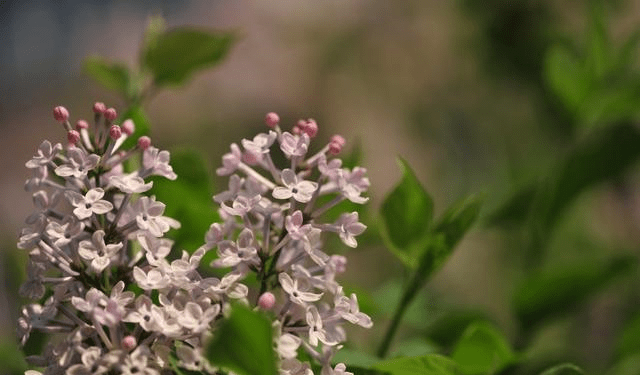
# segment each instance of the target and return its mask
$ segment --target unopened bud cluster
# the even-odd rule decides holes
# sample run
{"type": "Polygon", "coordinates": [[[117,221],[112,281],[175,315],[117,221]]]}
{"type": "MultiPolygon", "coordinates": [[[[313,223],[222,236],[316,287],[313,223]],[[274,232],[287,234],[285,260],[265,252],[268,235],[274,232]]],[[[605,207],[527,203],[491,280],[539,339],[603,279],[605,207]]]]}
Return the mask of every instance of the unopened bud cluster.
{"type": "Polygon", "coordinates": [[[369,184],[364,168],[346,169],[337,157],[346,142],[338,135],[309,157],[311,139],[319,132],[315,120],[300,120],[289,133],[280,129],[278,114],[267,114],[265,121],[270,130],[231,148],[217,174],[230,176],[229,189],[214,196],[223,222],[212,224],[201,247],[192,254],[183,251],[180,259],[168,260],[174,242],[164,237],[171,228],[179,228],[179,222],[163,215],[165,205],[147,194],[153,183],[146,180],[153,174],[175,180],[176,176],[169,164],[169,153],[153,147],[148,136],[140,137],[131,149],[121,150],[124,141],[135,133],[131,119],[116,126],[117,110],[96,102],[92,124],[80,119],[72,128],[67,109],[57,106],[52,113],[67,133],[67,146],[43,141],[34,157],[25,164],[33,173],[25,186],[32,193],[35,210],[27,219],[17,246],[29,252],[28,276],[19,293],[37,302],[24,306],[17,329],[23,345],[33,330],[55,335],[40,355],[27,357],[32,365],[45,368],[44,374],[170,373],[177,368],[216,374],[220,371],[204,358],[204,346],[233,300],[248,304],[272,316],[280,374],[313,374],[309,363],[297,359],[301,348],[322,367],[322,375],[346,374],[344,364],[331,366],[332,357],[346,339],[342,325],[345,321],[369,328],[372,320],[359,310],[355,295],[346,296],[335,277],[345,270],[346,258],[323,251],[323,233],[336,234],[347,246],[356,247],[356,239],[365,229],[356,212],[344,213],[334,221],[323,221],[326,212],[345,200],[361,204],[369,184]],[[212,250],[218,255],[211,265],[229,271],[220,278],[202,276],[198,270],[203,256],[212,250]],[[252,291],[241,282],[250,273],[255,273],[260,289],[252,291]],[[122,163],[139,154],[139,167],[128,171],[122,163]],[[287,164],[277,168],[271,153],[281,151],[287,164]]]}

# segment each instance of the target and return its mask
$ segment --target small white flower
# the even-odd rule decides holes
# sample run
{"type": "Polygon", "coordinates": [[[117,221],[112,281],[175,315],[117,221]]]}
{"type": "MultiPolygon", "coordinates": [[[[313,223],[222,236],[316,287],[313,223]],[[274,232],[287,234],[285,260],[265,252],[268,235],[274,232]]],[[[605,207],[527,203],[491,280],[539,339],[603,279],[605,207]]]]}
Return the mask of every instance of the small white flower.
{"type": "Polygon", "coordinates": [[[288,199],[292,197],[297,201],[303,203],[309,202],[319,185],[315,182],[307,181],[304,180],[300,181],[292,169],[284,169],[281,174],[281,177],[284,187],[280,186],[274,188],[272,194],[275,199],[288,199]]]}
{"type": "Polygon", "coordinates": [[[115,244],[105,244],[104,237],[106,233],[102,230],[97,230],[92,236],[92,241],[85,240],[80,242],[78,246],[78,255],[83,259],[90,262],[90,268],[96,273],[100,273],[111,264],[111,258],[114,257],[123,246],[122,242],[115,244]]]}
{"type": "Polygon", "coordinates": [[[305,155],[307,153],[310,140],[309,136],[305,132],[301,135],[294,135],[288,132],[284,132],[281,136],[280,141],[280,148],[288,158],[305,155]]]}
{"type": "Polygon", "coordinates": [[[38,149],[37,154],[30,160],[26,163],[26,167],[31,169],[40,167],[45,166],[55,158],[62,149],[62,144],[58,143],[53,146],[51,144],[48,140],[44,140],[41,144],[38,149]]]}
{"type": "Polygon", "coordinates": [[[137,193],[141,193],[147,191],[152,188],[154,182],[145,183],[144,179],[143,179],[135,173],[125,175],[114,175],[109,177],[109,185],[117,188],[124,193],[130,194],[137,193]]]}
{"type": "Polygon", "coordinates": [[[75,208],[73,211],[77,218],[81,220],[88,218],[93,214],[104,214],[110,212],[113,208],[113,204],[106,200],[101,199],[105,194],[103,188],[93,188],[87,192],[85,196],[82,195],[74,191],[69,190],[65,192],[66,195],[71,202],[71,203],[75,208]]]}
{"type": "Polygon", "coordinates": [[[55,169],[55,173],[59,176],[64,177],[68,177],[72,176],[76,178],[83,178],[87,175],[89,171],[94,169],[99,164],[100,158],[98,155],[93,154],[87,155],[82,149],[76,148],[70,148],[67,153],[68,163],[59,166],[55,169]]]}
{"type": "Polygon", "coordinates": [[[307,306],[309,302],[313,302],[317,301],[322,297],[322,293],[318,294],[305,291],[307,290],[300,289],[299,283],[299,279],[292,279],[288,274],[284,273],[279,273],[279,282],[283,289],[289,296],[292,302],[302,306],[307,306]]]}
{"type": "Polygon", "coordinates": [[[171,180],[175,180],[177,177],[169,163],[170,159],[170,153],[165,150],[161,151],[154,147],[149,147],[144,151],[143,158],[143,165],[148,174],[162,176],[171,180]]]}

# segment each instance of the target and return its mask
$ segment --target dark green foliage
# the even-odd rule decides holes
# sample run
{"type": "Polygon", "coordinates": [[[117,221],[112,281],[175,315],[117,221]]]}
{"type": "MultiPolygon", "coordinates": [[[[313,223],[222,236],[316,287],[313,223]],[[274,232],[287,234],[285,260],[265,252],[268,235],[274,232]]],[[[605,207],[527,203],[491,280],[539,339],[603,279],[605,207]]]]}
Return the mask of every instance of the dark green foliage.
{"type": "Polygon", "coordinates": [[[598,260],[594,261],[582,261],[547,272],[534,275],[521,284],[514,296],[513,302],[515,311],[522,327],[530,330],[539,323],[548,319],[565,313],[571,310],[616,277],[626,273],[635,268],[637,261],[635,257],[629,256],[618,256],[605,261],[598,260]]]}
{"type": "Polygon", "coordinates": [[[130,74],[128,69],[124,64],[118,63],[111,63],[98,56],[86,58],[83,68],[83,71],[94,79],[100,84],[106,88],[115,92],[125,97],[130,97],[132,93],[132,88],[130,80],[130,74]]]}
{"type": "Polygon", "coordinates": [[[206,163],[200,153],[190,149],[177,149],[171,151],[171,164],[178,177],[174,182],[163,177],[157,177],[153,178],[154,184],[151,193],[156,195],[156,198],[166,204],[165,215],[180,221],[181,225],[180,230],[168,233],[176,242],[176,247],[180,249],[186,249],[192,252],[204,243],[204,236],[210,224],[216,221],[218,217],[212,202],[212,188],[209,176],[211,175],[206,167],[206,163]]]}
{"type": "Polygon", "coordinates": [[[578,367],[570,363],[564,363],[566,364],[561,364],[548,369],[544,371],[541,375],[584,375],[584,371],[578,367]]]}
{"type": "Polygon", "coordinates": [[[161,33],[152,38],[147,45],[142,58],[143,66],[151,72],[155,84],[159,86],[180,84],[186,82],[189,77],[198,70],[213,66],[221,61],[226,55],[236,38],[233,34],[224,32],[216,32],[202,29],[190,28],[178,28],[161,33]]]}
{"type": "Polygon", "coordinates": [[[229,317],[221,320],[220,324],[214,332],[214,338],[208,345],[206,349],[207,359],[213,364],[230,370],[241,375],[277,375],[276,358],[273,349],[273,334],[270,320],[259,311],[253,311],[242,305],[236,304],[233,308],[229,317]]]}
{"type": "Polygon", "coordinates": [[[392,375],[447,375],[462,374],[461,370],[453,360],[444,356],[436,354],[429,354],[419,357],[402,357],[379,362],[372,367],[374,369],[386,372],[392,375]]]}

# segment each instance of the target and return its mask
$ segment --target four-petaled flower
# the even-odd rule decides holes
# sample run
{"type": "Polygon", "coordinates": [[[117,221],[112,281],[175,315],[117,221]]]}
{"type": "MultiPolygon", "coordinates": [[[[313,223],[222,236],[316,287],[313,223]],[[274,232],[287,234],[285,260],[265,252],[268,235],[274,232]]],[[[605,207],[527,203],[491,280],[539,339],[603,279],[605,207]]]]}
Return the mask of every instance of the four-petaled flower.
{"type": "Polygon", "coordinates": [[[66,192],[67,197],[70,199],[71,203],[75,208],[73,211],[77,218],[81,220],[88,218],[93,214],[105,214],[109,212],[113,209],[113,204],[106,200],[101,199],[105,193],[102,188],[93,188],[87,192],[85,196],[70,190],[66,192]]]}
{"type": "Polygon", "coordinates": [[[297,201],[303,203],[309,202],[312,198],[313,194],[318,187],[318,183],[304,180],[299,181],[294,171],[290,169],[284,169],[281,174],[281,177],[284,187],[278,186],[274,188],[272,194],[275,199],[288,199],[292,197],[297,201]]]}

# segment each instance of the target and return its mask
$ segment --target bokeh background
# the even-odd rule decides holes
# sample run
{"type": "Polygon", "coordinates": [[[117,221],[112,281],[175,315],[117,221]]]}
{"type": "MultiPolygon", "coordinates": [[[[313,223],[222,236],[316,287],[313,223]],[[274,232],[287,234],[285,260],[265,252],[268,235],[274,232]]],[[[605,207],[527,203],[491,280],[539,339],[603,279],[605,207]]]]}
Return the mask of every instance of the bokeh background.
{"type": "MultiPolygon", "coordinates": [[[[152,124],[152,140],[163,149],[191,145],[206,155],[212,173],[231,142],[250,137],[262,129],[265,112],[279,112],[284,128],[302,118],[316,118],[324,140],[336,132],[345,136],[351,149],[358,147],[371,179],[369,228],[377,231],[376,213],[384,197],[401,178],[395,156],[404,157],[434,199],[436,216],[457,199],[472,192],[485,193],[484,217],[498,208],[523,186],[545,178],[567,152],[589,134],[545,79],[545,61],[553,45],[571,45],[578,50],[589,43],[591,2],[567,0],[471,1],[410,0],[406,1],[349,0],[303,1],[55,1],[29,2],[10,0],[0,2],[0,233],[1,238],[0,331],[4,347],[15,345],[14,326],[22,302],[17,293],[26,258],[14,247],[20,228],[32,210],[31,197],[22,188],[29,175],[24,165],[44,139],[63,143],[65,135],[50,113],[55,105],[67,106],[73,119],[90,117],[92,103],[99,100],[119,109],[124,105],[115,94],[104,89],[81,71],[85,57],[96,55],[134,67],[149,16],[162,15],[169,27],[187,25],[236,31],[241,37],[221,65],[197,74],[185,87],[164,90],[145,106],[152,124]]],[[[511,340],[517,340],[518,325],[511,304],[511,296],[522,277],[528,231],[485,225],[481,221],[460,245],[453,256],[422,293],[400,335],[409,336],[448,311],[470,311],[490,318],[511,340]]],[[[620,253],[637,255],[640,243],[640,168],[631,162],[622,174],[583,191],[560,218],[543,263],[553,265],[620,253]]],[[[571,360],[596,373],[603,372],[615,362],[621,328],[640,309],[637,271],[629,277],[610,283],[589,297],[571,316],[546,325],[533,340],[533,354],[571,360]]],[[[402,282],[403,266],[374,239],[347,253],[350,268],[346,283],[371,295],[370,304],[380,317],[371,333],[353,332],[356,345],[372,352],[384,329],[389,308],[382,303],[402,282]]],[[[601,10],[611,46],[620,46],[640,28],[640,0],[607,2],[601,10]]],[[[638,111],[632,112],[619,120],[635,120],[638,111]]],[[[216,179],[214,187],[223,187],[224,181],[216,179]]]]}

